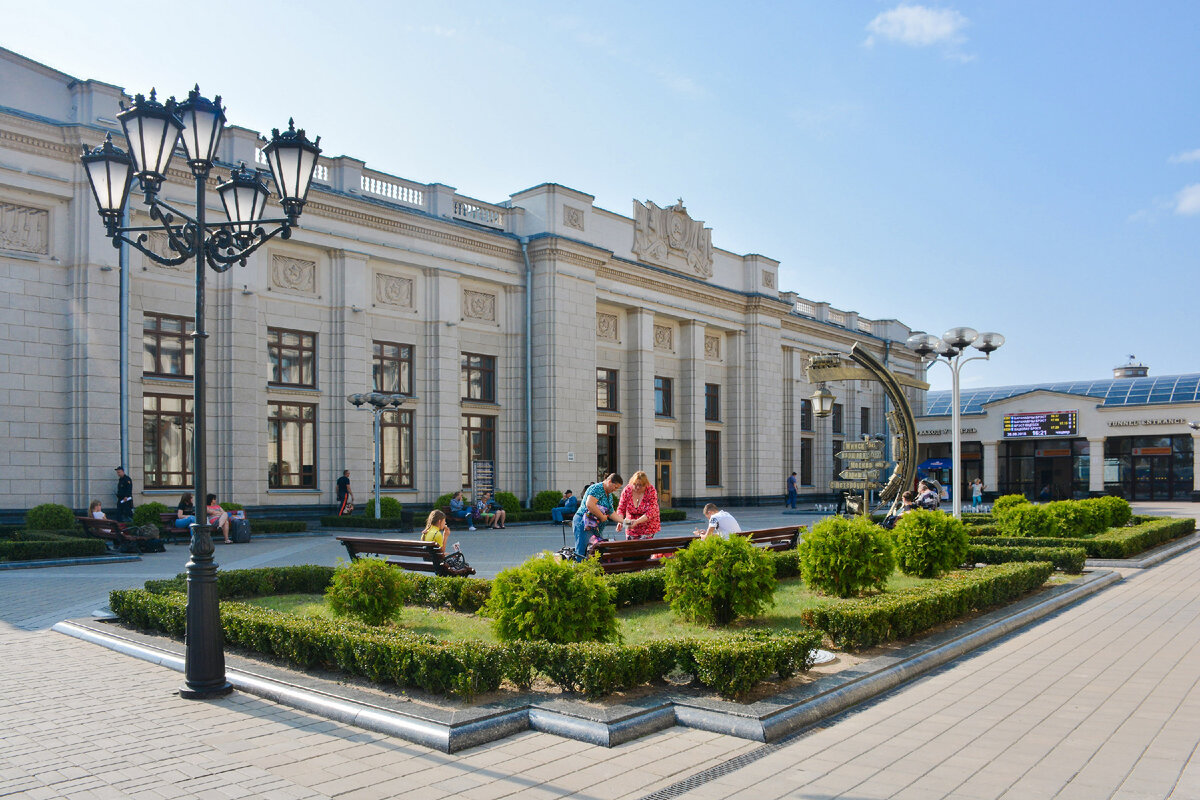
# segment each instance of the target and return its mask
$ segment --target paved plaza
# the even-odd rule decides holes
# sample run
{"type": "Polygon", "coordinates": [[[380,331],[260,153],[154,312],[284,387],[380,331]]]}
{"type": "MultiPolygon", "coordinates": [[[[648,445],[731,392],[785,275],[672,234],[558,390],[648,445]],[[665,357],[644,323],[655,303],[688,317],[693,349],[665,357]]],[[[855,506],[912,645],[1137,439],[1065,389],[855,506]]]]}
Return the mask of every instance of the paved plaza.
{"type": "MultiPolygon", "coordinates": [[[[128,563],[0,571],[0,796],[57,797],[479,798],[754,798],[1064,798],[1200,798],[1200,620],[1200,548],[1146,570],[1123,570],[1124,581],[983,650],[809,731],[770,745],[677,727],[611,749],[539,733],[527,733],[450,755],[296,711],[241,693],[209,702],[187,702],[174,695],[181,675],[50,631],[50,624],[103,607],[107,591],[180,572],[187,548],[169,545],[168,551],[128,563]]],[[[335,563],[340,551],[329,537],[258,539],[248,545],[218,548],[217,559],[225,569],[296,563],[335,563]]],[[[548,525],[460,535],[464,550],[486,575],[536,549],[561,547],[561,532],[548,525]]],[[[777,509],[735,509],[750,524],[810,517],[783,517],[777,509]]],[[[1155,513],[1196,515],[1195,505],[1154,507],[1155,513]]]]}

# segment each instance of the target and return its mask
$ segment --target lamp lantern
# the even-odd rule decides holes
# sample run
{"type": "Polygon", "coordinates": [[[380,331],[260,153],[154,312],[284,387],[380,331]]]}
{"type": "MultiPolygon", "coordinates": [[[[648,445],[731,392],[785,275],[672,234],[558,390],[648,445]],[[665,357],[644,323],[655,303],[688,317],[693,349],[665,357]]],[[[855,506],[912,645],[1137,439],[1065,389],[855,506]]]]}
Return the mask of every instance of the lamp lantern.
{"type": "Polygon", "coordinates": [[[1000,348],[1005,342],[1005,337],[999,333],[991,332],[982,332],[972,345],[985,354],[989,354],[1000,348]]]}
{"type": "Polygon", "coordinates": [[[835,400],[835,395],[826,387],[824,383],[821,383],[811,397],[814,416],[821,418],[831,416],[835,400]]]}
{"type": "Polygon", "coordinates": [[[974,342],[978,338],[978,333],[974,329],[967,327],[956,327],[946,331],[941,338],[950,346],[959,350],[964,350],[974,342]]]}
{"type": "Polygon", "coordinates": [[[269,163],[283,210],[289,219],[294,219],[302,213],[320,152],[320,135],[313,141],[309,141],[303,129],[296,130],[293,119],[289,119],[289,129],[282,133],[277,129],[273,129],[272,138],[262,151],[269,163]]]}
{"type": "Polygon", "coordinates": [[[149,201],[157,193],[167,173],[183,124],[176,114],[177,107],[174,98],[169,98],[165,105],[156,101],[156,92],[152,88],[149,99],[140,94],[136,95],[133,105],[117,115],[126,136],[136,175],[149,201]]]}
{"type": "Polygon", "coordinates": [[[128,195],[133,165],[130,155],[112,145],[111,135],[106,135],[105,141],[98,147],[90,151],[84,145],[81,160],[86,171],[100,215],[108,227],[114,227],[118,223],[128,195]]]}
{"type": "Polygon", "coordinates": [[[226,213],[236,232],[248,234],[258,225],[263,215],[270,193],[261,178],[262,174],[260,170],[249,170],[243,162],[239,169],[232,170],[228,181],[217,186],[217,190],[226,213]]]}
{"type": "Polygon", "coordinates": [[[188,163],[195,175],[207,175],[215,158],[217,149],[225,122],[225,116],[219,95],[211,101],[201,96],[197,84],[184,102],[178,105],[178,111],[182,124],[181,138],[187,157],[188,163]]]}

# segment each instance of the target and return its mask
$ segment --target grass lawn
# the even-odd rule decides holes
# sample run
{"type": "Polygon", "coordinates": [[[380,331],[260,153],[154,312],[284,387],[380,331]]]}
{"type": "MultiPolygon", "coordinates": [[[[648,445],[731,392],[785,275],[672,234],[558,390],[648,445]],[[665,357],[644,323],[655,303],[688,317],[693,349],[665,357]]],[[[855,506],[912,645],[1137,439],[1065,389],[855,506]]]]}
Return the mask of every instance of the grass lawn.
{"type": "MultiPolygon", "coordinates": [[[[794,630],[804,627],[800,617],[802,612],[824,602],[836,602],[836,598],[816,594],[797,578],[780,581],[775,596],[775,605],[762,616],[722,629],[714,629],[682,622],[674,616],[667,604],[659,602],[617,611],[625,644],[636,644],[650,640],[674,637],[714,638],[745,628],[767,628],[779,630],[794,630]]],[[[480,616],[417,606],[405,606],[400,615],[399,624],[405,629],[446,639],[497,642],[490,619],[480,616]]],[[[241,602],[303,616],[334,617],[321,594],[290,594],[248,599],[241,602]]],[[[897,570],[888,582],[889,589],[901,589],[935,582],[905,575],[897,570]]]]}

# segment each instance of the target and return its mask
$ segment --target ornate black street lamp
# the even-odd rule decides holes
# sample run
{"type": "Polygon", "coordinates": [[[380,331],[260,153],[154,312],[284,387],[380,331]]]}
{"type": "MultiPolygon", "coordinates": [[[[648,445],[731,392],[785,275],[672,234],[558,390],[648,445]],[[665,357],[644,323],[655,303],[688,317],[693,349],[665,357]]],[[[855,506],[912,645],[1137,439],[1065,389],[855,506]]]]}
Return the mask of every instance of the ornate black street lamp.
{"type": "MultiPolygon", "coordinates": [[[[198,85],[181,104],[172,99],[159,104],[152,89],[149,99],[137,94],[132,106],[117,115],[127,140],[128,153],[113,146],[110,135],[95,151],[84,148],[82,160],[107,233],[116,247],[126,242],[159,264],[175,265],[196,259],[196,302],[194,334],[194,492],[198,508],[206,499],[205,266],[222,273],[237,263],[244,265],[248,256],[276,235],[287,240],[302,211],[320,151],[319,138],[311,142],[290,120],[287,132],[275,131],[263,150],[271,169],[285,219],[262,219],[269,193],[259,170],[233,169],[228,181],[216,186],[228,221],[206,222],[206,187],[226,118],[219,97],[210,101],[200,95],[198,85]],[[188,215],[157,196],[180,140],[196,186],[195,214],[188,215]],[[133,176],[138,178],[153,225],[121,227],[120,221],[133,176]],[[169,255],[158,255],[146,245],[151,231],[166,233],[169,255]]],[[[232,688],[225,678],[222,632],[219,619],[213,543],[205,505],[192,528],[187,583],[185,682],[179,695],[192,699],[226,695],[232,688]]]]}

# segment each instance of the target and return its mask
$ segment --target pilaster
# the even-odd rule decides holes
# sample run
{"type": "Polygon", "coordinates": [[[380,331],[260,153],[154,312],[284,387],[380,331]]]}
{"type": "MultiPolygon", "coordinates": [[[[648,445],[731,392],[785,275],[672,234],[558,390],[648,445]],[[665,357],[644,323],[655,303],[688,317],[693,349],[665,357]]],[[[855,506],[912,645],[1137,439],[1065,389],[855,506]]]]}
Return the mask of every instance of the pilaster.
{"type": "MultiPolygon", "coordinates": [[[[705,432],[709,423],[705,418],[705,386],[707,379],[704,344],[706,327],[702,322],[688,320],[679,324],[681,378],[675,402],[679,423],[679,435],[681,450],[675,470],[673,494],[678,497],[697,498],[706,494],[705,479],[706,458],[705,445],[705,432]]],[[[722,395],[728,392],[729,387],[721,386],[722,395]]],[[[722,407],[721,416],[723,421],[725,413],[722,407]]]]}
{"type": "Polygon", "coordinates": [[[654,391],[654,314],[646,309],[634,308],[627,312],[627,332],[629,344],[627,351],[627,364],[623,403],[623,426],[619,466],[626,473],[631,473],[637,469],[645,469],[654,462],[655,424],[654,391]]]}
{"type": "Polygon", "coordinates": [[[982,446],[982,454],[983,460],[981,477],[985,491],[999,492],[999,487],[998,481],[999,472],[998,465],[998,451],[999,443],[995,441],[983,441],[982,446]]]}

